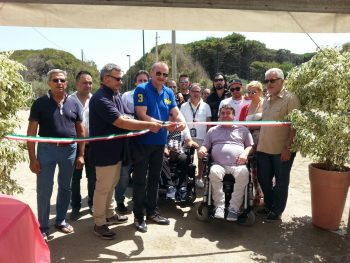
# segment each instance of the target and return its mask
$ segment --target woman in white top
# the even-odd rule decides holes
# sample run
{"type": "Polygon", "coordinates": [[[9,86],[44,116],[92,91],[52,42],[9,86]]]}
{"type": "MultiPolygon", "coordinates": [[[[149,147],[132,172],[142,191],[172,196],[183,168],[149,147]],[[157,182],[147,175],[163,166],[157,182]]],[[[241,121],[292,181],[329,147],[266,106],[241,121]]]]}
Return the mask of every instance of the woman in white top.
{"type": "MultiPolygon", "coordinates": [[[[248,95],[251,100],[250,104],[243,107],[240,113],[239,120],[242,121],[258,121],[262,119],[262,115],[263,95],[263,89],[262,84],[258,81],[251,81],[247,86],[248,91],[248,95]]],[[[252,174],[252,178],[255,191],[254,202],[255,205],[263,205],[263,194],[258,182],[257,177],[257,173],[256,168],[255,159],[251,162],[252,174]]],[[[253,151],[252,155],[254,155],[255,150],[258,143],[260,130],[260,126],[248,127],[251,133],[254,141],[253,151]]]]}

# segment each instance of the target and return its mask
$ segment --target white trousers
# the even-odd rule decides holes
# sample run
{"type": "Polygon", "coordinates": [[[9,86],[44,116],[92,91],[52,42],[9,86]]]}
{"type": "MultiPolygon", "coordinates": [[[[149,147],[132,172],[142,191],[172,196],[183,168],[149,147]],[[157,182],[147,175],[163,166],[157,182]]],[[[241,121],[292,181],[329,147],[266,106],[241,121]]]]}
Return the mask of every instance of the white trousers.
{"type": "Polygon", "coordinates": [[[249,171],[245,165],[235,166],[222,166],[215,164],[210,168],[209,178],[212,186],[212,196],[214,203],[214,207],[220,207],[225,208],[225,195],[223,191],[223,183],[222,181],[225,174],[232,174],[235,179],[234,190],[231,197],[229,208],[233,209],[237,212],[239,211],[243,201],[244,191],[249,181],[249,171]]]}

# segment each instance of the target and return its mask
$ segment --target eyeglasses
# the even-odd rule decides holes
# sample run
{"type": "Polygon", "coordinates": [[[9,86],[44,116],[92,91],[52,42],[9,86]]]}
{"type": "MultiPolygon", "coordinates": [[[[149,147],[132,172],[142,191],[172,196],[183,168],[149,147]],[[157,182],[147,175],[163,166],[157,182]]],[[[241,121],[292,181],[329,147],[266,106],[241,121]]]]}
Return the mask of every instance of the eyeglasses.
{"type": "Polygon", "coordinates": [[[111,75],[105,75],[108,76],[119,82],[120,81],[123,79],[120,77],[115,77],[111,75]]]}
{"type": "Polygon", "coordinates": [[[157,71],[156,74],[156,76],[159,76],[164,75],[162,76],[166,78],[167,76],[168,78],[168,73],[164,73],[157,71]]]}
{"type": "Polygon", "coordinates": [[[274,83],[278,80],[282,79],[281,78],[278,78],[274,79],[268,79],[264,80],[264,83],[266,84],[270,83],[269,82],[273,84],[274,83]]]}
{"type": "Polygon", "coordinates": [[[214,82],[224,81],[224,79],[214,79],[214,82]]]}
{"type": "Polygon", "coordinates": [[[200,91],[196,90],[190,90],[190,92],[195,93],[200,93],[200,91]]]}
{"type": "Polygon", "coordinates": [[[60,83],[58,82],[63,83],[64,83],[67,81],[64,79],[52,79],[52,82],[56,83],[60,83]]]}
{"type": "Polygon", "coordinates": [[[230,92],[239,91],[242,89],[239,87],[232,87],[231,89],[230,87],[230,92]]]}
{"type": "Polygon", "coordinates": [[[148,79],[142,79],[138,80],[139,83],[143,83],[148,82],[148,79]]]}
{"type": "Polygon", "coordinates": [[[249,94],[253,95],[259,92],[255,91],[248,91],[248,95],[249,94]]]}
{"type": "Polygon", "coordinates": [[[172,89],[176,89],[178,87],[176,86],[167,86],[172,89]]]}

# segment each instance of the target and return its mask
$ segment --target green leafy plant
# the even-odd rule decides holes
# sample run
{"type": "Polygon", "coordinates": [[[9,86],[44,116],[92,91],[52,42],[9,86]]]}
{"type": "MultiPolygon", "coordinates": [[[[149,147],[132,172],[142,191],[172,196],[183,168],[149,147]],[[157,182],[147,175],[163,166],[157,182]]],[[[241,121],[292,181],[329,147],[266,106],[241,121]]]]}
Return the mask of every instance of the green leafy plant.
{"type": "Polygon", "coordinates": [[[293,69],[289,72],[286,88],[298,96],[301,103],[301,108],[292,112],[289,117],[296,131],[296,137],[292,149],[299,150],[301,154],[309,157],[318,163],[318,167],[326,170],[337,171],[344,171],[350,169],[345,165],[349,164],[350,158],[350,117],[349,113],[350,101],[350,52],[341,52],[335,49],[326,49],[319,52],[309,61],[293,69]]]}
{"type": "Polygon", "coordinates": [[[25,145],[10,141],[4,140],[4,136],[14,132],[15,128],[20,124],[16,114],[18,110],[27,104],[28,100],[32,99],[32,89],[30,85],[24,82],[20,72],[26,69],[22,64],[10,59],[11,52],[6,52],[4,53],[0,53],[0,193],[11,194],[23,191],[21,187],[17,185],[16,181],[10,178],[10,173],[13,171],[17,164],[25,159],[25,145]]]}

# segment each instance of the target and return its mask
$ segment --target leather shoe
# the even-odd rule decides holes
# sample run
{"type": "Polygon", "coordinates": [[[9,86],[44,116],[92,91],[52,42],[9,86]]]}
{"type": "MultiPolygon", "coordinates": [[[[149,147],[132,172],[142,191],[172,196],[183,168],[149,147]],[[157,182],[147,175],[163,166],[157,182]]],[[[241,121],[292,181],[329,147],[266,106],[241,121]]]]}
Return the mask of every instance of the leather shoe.
{"type": "Polygon", "coordinates": [[[268,215],[266,217],[266,221],[269,222],[276,222],[281,220],[281,215],[279,215],[272,211],[270,211],[268,215]]]}
{"type": "Polygon", "coordinates": [[[147,220],[149,220],[161,225],[169,225],[170,223],[170,221],[166,218],[162,216],[159,214],[153,214],[155,215],[147,216],[147,220]]]}
{"type": "Polygon", "coordinates": [[[147,225],[145,221],[143,220],[139,221],[139,220],[135,218],[134,220],[134,224],[137,230],[144,233],[147,232],[147,225]]]}

